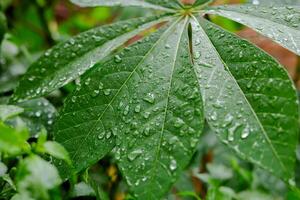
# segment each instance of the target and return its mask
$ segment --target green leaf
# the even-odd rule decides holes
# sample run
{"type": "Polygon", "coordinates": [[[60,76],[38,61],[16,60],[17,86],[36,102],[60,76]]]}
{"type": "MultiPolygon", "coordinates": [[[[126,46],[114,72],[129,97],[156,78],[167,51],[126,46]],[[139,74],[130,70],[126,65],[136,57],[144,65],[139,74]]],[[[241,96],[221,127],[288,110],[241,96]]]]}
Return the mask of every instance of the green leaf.
{"type": "Polygon", "coordinates": [[[178,8],[180,8],[180,4],[178,0],[166,0],[162,1],[152,0],[109,0],[111,1],[103,0],[71,0],[71,2],[80,6],[84,7],[107,6],[122,6],[124,7],[135,6],[159,10],[175,12],[171,9],[178,8]]]}
{"type": "Polygon", "coordinates": [[[0,177],[3,177],[6,173],[8,169],[6,165],[4,163],[0,162],[0,177]]]}
{"type": "Polygon", "coordinates": [[[39,99],[34,99],[16,104],[24,109],[24,111],[20,116],[22,119],[26,124],[31,134],[31,136],[37,137],[40,132],[41,132],[43,128],[47,128],[46,129],[50,135],[51,134],[53,133],[53,127],[54,121],[57,115],[57,113],[56,109],[47,99],[43,98],[37,98],[39,99]]]}
{"type": "Polygon", "coordinates": [[[79,183],[74,186],[74,190],[72,192],[72,197],[78,197],[91,196],[95,196],[95,192],[93,188],[91,186],[84,182],[81,182],[79,183]]]}
{"type": "Polygon", "coordinates": [[[63,146],[56,142],[52,141],[49,141],[45,142],[43,146],[44,146],[45,152],[54,157],[58,159],[61,159],[66,161],[67,163],[71,164],[71,161],[68,153],[63,146]]]}
{"type": "Polygon", "coordinates": [[[248,0],[249,3],[251,3],[259,5],[268,5],[266,6],[270,5],[270,3],[273,5],[281,5],[285,6],[290,5],[297,5],[299,6],[300,4],[300,0],[248,0]]]}
{"type": "Polygon", "coordinates": [[[0,105],[0,120],[4,122],[5,121],[10,118],[14,117],[22,113],[23,111],[24,113],[24,109],[20,107],[11,105],[0,105]]]}
{"type": "Polygon", "coordinates": [[[69,152],[77,171],[91,165],[101,158],[115,147],[114,152],[115,157],[118,161],[119,166],[134,194],[140,199],[159,199],[166,193],[188,163],[191,158],[198,141],[203,125],[202,105],[198,83],[191,64],[191,60],[189,56],[187,26],[187,19],[174,22],[167,30],[160,31],[150,36],[101,63],[96,66],[86,74],[81,88],[73,93],[65,102],[65,106],[56,125],[57,131],[55,135],[56,140],[65,146],[69,152]]]}
{"type": "Polygon", "coordinates": [[[212,0],[196,0],[193,6],[194,7],[201,6],[202,5],[206,5],[212,2],[212,0]]]}
{"type": "Polygon", "coordinates": [[[38,156],[34,155],[26,158],[22,161],[18,167],[17,173],[16,175],[17,189],[19,193],[29,197],[33,199],[49,199],[48,189],[49,190],[53,189],[62,183],[62,181],[59,176],[56,168],[48,162],[44,160],[38,156]]]}
{"type": "Polygon", "coordinates": [[[228,18],[250,27],[254,29],[260,33],[270,38],[286,48],[290,50],[296,54],[300,55],[300,6],[266,6],[244,5],[241,6],[228,6],[212,7],[208,8],[207,13],[220,15],[228,18]]]}
{"type": "Polygon", "coordinates": [[[26,141],[28,137],[28,131],[25,129],[19,130],[11,128],[0,122],[0,152],[6,153],[10,155],[16,155],[22,153],[23,151],[27,151],[29,147],[26,141]]]}
{"type": "Polygon", "coordinates": [[[4,15],[0,10],[0,45],[2,41],[5,33],[6,27],[6,20],[4,15]]]}
{"type": "Polygon", "coordinates": [[[205,20],[201,19],[202,29],[197,21],[192,20],[193,30],[193,44],[195,63],[196,68],[201,87],[202,95],[205,100],[205,115],[211,128],[218,134],[219,138],[241,156],[246,159],[268,170],[277,176],[286,180],[293,178],[293,171],[295,163],[295,150],[297,142],[298,122],[298,102],[295,89],[284,68],[271,57],[250,43],[237,37],[232,34],[221,29],[205,20]]]}
{"type": "Polygon", "coordinates": [[[39,97],[48,94],[54,90],[61,87],[78,77],[95,64],[132,37],[139,33],[139,32],[167,19],[161,16],[139,18],[118,22],[114,24],[99,27],[80,34],[63,43],[61,43],[49,50],[39,59],[31,65],[29,69],[20,82],[14,94],[13,101],[21,100],[39,97]]]}

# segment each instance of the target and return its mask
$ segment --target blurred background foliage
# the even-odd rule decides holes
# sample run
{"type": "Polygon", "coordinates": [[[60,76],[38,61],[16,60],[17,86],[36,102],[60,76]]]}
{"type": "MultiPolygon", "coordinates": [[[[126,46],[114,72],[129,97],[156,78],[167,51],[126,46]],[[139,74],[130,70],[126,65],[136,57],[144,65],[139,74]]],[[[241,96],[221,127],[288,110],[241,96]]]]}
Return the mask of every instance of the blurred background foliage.
{"type": "MultiPolygon", "coordinates": [[[[65,0],[0,0],[0,6],[4,14],[0,13],[0,20],[4,21],[6,15],[7,30],[1,46],[0,63],[0,104],[5,104],[12,93],[20,76],[24,73],[29,65],[34,61],[47,49],[58,43],[67,39],[76,34],[94,27],[120,20],[153,14],[154,12],[137,8],[80,8],[65,0]]],[[[217,140],[207,127],[190,166],[174,186],[168,197],[171,200],[189,199],[228,200],[232,199],[251,200],[278,200],[282,199],[295,200],[300,199],[300,191],[295,187],[287,187],[284,183],[273,176],[247,162],[242,161],[217,140]]],[[[71,199],[112,199],[116,200],[131,199],[121,175],[118,170],[112,157],[108,156],[98,163],[62,185],[52,198],[55,199],[71,199]]],[[[251,41],[269,53],[285,66],[296,84],[300,89],[300,58],[273,42],[250,29],[224,18],[215,16],[207,16],[208,19],[228,30],[234,32],[240,36],[251,41]]],[[[24,106],[31,108],[31,113],[24,113],[18,117],[23,119],[35,117],[37,123],[33,123],[30,129],[32,137],[36,138],[38,133],[44,128],[48,130],[51,139],[51,127],[55,113],[55,108],[59,110],[66,95],[74,89],[76,83],[72,83],[54,92],[45,99],[24,106]],[[46,108],[42,106],[44,102],[48,102],[46,108]],[[48,105],[48,103],[54,104],[54,107],[48,105]],[[40,127],[33,126],[41,123],[40,127]]],[[[217,0],[212,4],[258,3],[271,4],[271,0],[217,0]]],[[[300,186],[300,148],[298,148],[298,163],[296,171],[296,181],[291,185],[300,186]]],[[[298,0],[272,0],[283,4],[290,3],[300,5],[298,0]]],[[[1,165],[0,168],[0,187],[5,187],[2,181],[6,178],[1,175],[1,165]]],[[[7,199],[4,194],[0,192],[0,199],[7,199]]],[[[191,0],[184,0],[185,3],[191,3],[191,0]]],[[[5,28],[0,26],[0,41],[1,39],[1,29],[5,28]]],[[[11,123],[16,123],[13,119],[11,123]]]]}

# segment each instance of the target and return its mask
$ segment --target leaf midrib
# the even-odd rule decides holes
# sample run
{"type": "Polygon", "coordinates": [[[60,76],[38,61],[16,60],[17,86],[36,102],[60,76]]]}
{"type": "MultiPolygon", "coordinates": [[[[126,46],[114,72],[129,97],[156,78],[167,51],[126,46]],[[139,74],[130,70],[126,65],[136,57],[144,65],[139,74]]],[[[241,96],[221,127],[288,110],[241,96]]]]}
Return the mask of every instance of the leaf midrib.
{"type": "MultiPolygon", "coordinates": [[[[173,64],[172,65],[172,69],[170,81],[167,95],[167,99],[165,107],[163,125],[160,133],[159,140],[159,144],[158,144],[156,156],[154,162],[154,166],[151,171],[156,171],[157,169],[157,165],[160,154],[162,142],[164,130],[165,129],[166,119],[168,108],[170,94],[172,85],[173,77],[176,61],[178,56],[178,52],[179,46],[181,42],[182,37],[184,29],[185,29],[188,18],[189,17],[185,17],[185,21],[183,27],[182,25],[182,29],[180,37],[178,40],[176,51],[174,58],[173,64]]],[[[151,176],[151,180],[153,180],[154,176],[151,176]]]]}
{"type": "MultiPolygon", "coordinates": [[[[148,56],[155,48],[161,40],[168,30],[169,30],[181,19],[179,18],[164,32],[151,48],[143,57],[143,58],[137,65],[130,74],[116,93],[111,100],[107,105],[104,110],[94,124],[95,124],[90,130],[84,139],[85,141],[95,129],[96,128],[96,124],[101,120],[103,116],[106,112],[109,107],[110,107],[114,108],[111,105],[114,101],[123,88],[130,79],[139,66],[143,63],[148,56]]],[[[72,160],[76,157],[81,148],[80,147],[76,148],[78,149],[72,156],[72,160]]]]}
{"type": "MultiPolygon", "coordinates": [[[[221,61],[222,61],[223,65],[227,70],[226,72],[224,68],[224,70],[226,73],[227,71],[231,78],[235,83],[238,87],[245,100],[254,116],[258,123],[266,140],[269,144],[274,155],[279,162],[282,168],[284,169],[285,173],[289,174],[286,167],[285,167],[280,158],[272,143],[259,119],[248,100],[244,94],[242,90],[239,85],[230,71],[228,67],[224,61],[215,47],[213,43],[207,35],[205,31],[203,29],[201,24],[197,21],[199,23],[200,27],[203,31],[203,32],[208,39],[208,40],[211,44],[213,49],[214,49],[218,56],[221,61]]],[[[216,66],[214,71],[218,68],[216,66]]]]}

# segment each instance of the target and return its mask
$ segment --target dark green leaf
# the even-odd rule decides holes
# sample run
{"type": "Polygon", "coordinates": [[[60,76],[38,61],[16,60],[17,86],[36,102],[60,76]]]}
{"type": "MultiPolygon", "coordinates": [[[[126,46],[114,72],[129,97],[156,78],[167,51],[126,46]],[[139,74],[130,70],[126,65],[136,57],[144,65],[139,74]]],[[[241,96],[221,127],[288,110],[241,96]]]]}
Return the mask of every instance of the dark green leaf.
{"type": "Polygon", "coordinates": [[[188,37],[186,27],[187,20],[176,22],[164,32],[160,31],[116,55],[97,65],[86,74],[81,88],[72,94],[66,101],[66,105],[56,126],[58,131],[55,136],[57,141],[63,144],[70,154],[77,171],[82,169],[97,161],[106,154],[114,147],[115,156],[119,163],[120,168],[135,195],[140,199],[159,199],[170,189],[171,185],[189,162],[196,146],[203,126],[202,103],[198,87],[198,83],[191,65],[188,47],[188,37]]]}
{"type": "Polygon", "coordinates": [[[207,12],[211,14],[215,14],[223,16],[233,20],[250,27],[254,29],[260,33],[272,39],[281,45],[295,53],[300,55],[300,6],[266,6],[244,5],[241,6],[230,6],[210,7],[207,12]]]}
{"type": "Polygon", "coordinates": [[[5,33],[6,27],[6,20],[4,15],[0,10],[0,45],[2,41],[5,33]]]}
{"type": "Polygon", "coordinates": [[[286,180],[293,178],[293,171],[295,163],[295,150],[297,142],[298,122],[298,103],[295,89],[284,68],[277,63],[274,59],[250,43],[235,36],[209,23],[205,20],[201,20],[202,26],[205,30],[202,29],[198,22],[193,21],[193,44],[196,70],[200,81],[203,98],[205,99],[206,117],[212,129],[216,131],[221,140],[229,146],[244,158],[270,171],[276,175],[286,180]]]}
{"type": "Polygon", "coordinates": [[[57,45],[48,51],[39,59],[31,65],[29,69],[20,82],[14,95],[13,101],[21,100],[39,97],[48,94],[54,90],[61,87],[78,77],[91,67],[129,39],[137,34],[141,31],[146,29],[166,19],[160,16],[152,17],[132,19],[131,20],[123,21],[110,25],[102,26],[80,34],[66,42],[57,45]]]}
{"type": "Polygon", "coordinates": [[[70,1],[80,6],[86,7],[87,6],[91,7],[98,6],[121,6],[126,7],[131,6],[135,6],[159,10],[168,11],[173,11],[172,8],[180,8],[180,4],[178,0],[166,0],[162,1],[154,0],[109,0],[111,1],[103,0],[72,0],[70,1]]]}
{"type": "Polygon", "coordinates": [[[11,105],[0,105],[0,120],[4,122],[5,121],[10,118],[14,117],[22,113],[23,111],[24,113],[24,109],[20,107],[11,105]]]}

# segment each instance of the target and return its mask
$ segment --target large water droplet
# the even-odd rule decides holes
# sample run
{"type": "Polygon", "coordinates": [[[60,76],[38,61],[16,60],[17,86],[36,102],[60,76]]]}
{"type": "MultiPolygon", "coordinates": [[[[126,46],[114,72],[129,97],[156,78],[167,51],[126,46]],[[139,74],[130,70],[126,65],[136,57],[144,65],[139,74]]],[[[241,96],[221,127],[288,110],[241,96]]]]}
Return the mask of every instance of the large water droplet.
{"type": "Polygon", "coordinates": [[[144,152],[143,151],[142,149],[137,149],[133,151],[128,154],[128,159],[131,161],[133,161],[144,152]]]}
{"type": "Polygon", "coordinates": [[[155,101],[155,95],[153,93],[149,93],[146,95],[147,96],[142,99],[146,101],[153,104],[155,101]]]}

